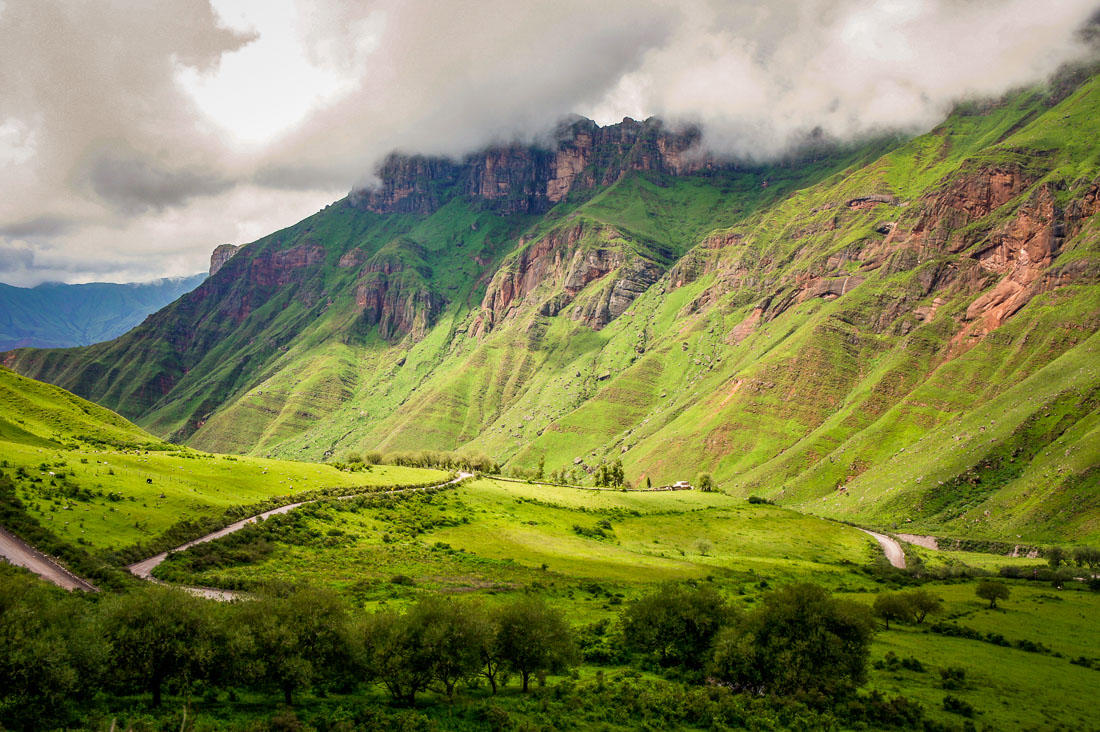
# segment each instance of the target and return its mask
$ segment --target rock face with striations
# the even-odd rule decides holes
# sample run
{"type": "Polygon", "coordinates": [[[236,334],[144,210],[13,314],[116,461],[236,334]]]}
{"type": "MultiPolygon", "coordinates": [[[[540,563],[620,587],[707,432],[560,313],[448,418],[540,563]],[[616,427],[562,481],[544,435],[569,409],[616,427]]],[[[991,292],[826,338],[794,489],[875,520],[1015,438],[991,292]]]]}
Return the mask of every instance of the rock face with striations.
{"type": "Polygon", "coordinates": [[[461,161],[420,156],[390,155],[377,170],[378,185],[351,192],[352,205],[377,213],[404,213],[431,214],[458,194],[480,201],[485,208],[503,214],[543,214],[572,191],[611,183],[631,169],[680,175],[695,172],[713,165],[696,147],[701,135],[697,130],[672,131],[655,118],[640,122],[626,117],[622,123],[601,127],[591,120],[579,118],[559,126],[553,144],[529,147],[519,145],[497,146],[468,156],[461,161]]]}
{"type": "Polygon", "coordinates": [[[230,244],[223,244],[215,248],[211,254],[209,272],[209,276],[213,276],[240,250],[241,246],[230,244]]]}

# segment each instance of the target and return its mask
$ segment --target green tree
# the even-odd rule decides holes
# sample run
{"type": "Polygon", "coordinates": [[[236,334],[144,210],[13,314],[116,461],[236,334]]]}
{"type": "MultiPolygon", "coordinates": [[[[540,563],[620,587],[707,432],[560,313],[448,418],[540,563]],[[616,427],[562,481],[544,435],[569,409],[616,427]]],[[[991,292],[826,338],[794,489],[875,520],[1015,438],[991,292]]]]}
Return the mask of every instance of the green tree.
{"type": "Polygon", "coordinates": [[[654,655],[663,666],[676,665],[700,669],[705,663],[711,643],[718,632],[732,618],[732,610],[711,584],[693,586],[683,583],[668,582],[634,601],[624,609],[620,617],[623,640],[629,650],[654,655]]]}
{"type": "Polygon", "coordinates": [[[900,593],[884,593],[878,595],[873,604],[873,614],[884,621],[886,629],[889,630],[891,620],[898,622],[906,622],[914,620],[915,616],[911,605],[905,596],[900,593]]]}
{"type": "Polygon", "coordinates": [[[1049,566],[1053,569],[1059,568],[1063,562],[1068,563],[1069,559],[1065,550],[1060,546],[1053,546],[1047,550],[1046,555],[1049,566]]]}
{"type": "Polygon", "coordinates": [[[865,679],[874,626],[870,608],[861,603],[833,598],[823,588],[810,584],[794,584],[765,595],[762,604],[725,630],[716,638],[711,673],[739,689],[756,693],[789,694],[804,690],[833,694],[851,691],[865,679]]]}
{"type": "Polygon", "coordinates": [[[1100,549],[1092,547],[1077,547],[1072,554],[1077,567],[1081,567],[1088,566],[1089,569],[1094,569],[1100,565],[1100,549]]]}
{"type": "Polygon", "coordinates": [[[1010,591],[1007,585],[1001,582],[990,580],[981,580],[976,587],[976,593],[978,597],[984,600],[988,600],[990,609],[995,609],[997,605],[997,600],[1007,600],[1010,595],[1010,591]]]}
{"type": "Polygon", "coordinates": [[[942,598],[925,589],[921,588],[903,593],[903,596],[909,605],[916,623],[921,624],[928,615],[936,615],[942,612],[942,598]]]}
{"type": "Polygon", "coordinates": [[[496,615],[497,631],[496,642],[504,667],[521,675],[523,692],[528,692],[531,675],[544,672],[560,672],[575,662],[576,653],[571,630],[562,613],[550,607],[541,596],[526,595],[500,607],[496,615]]]}
{"type": "Polygon", "coordinates": [[[154,585],[146,585],[131,593],[111,598],[104,608],[104,632],[111,649],[110,667],[123,688],[142,688],[152,694],[153,707],[161,705],[163,687],[167,681],[187,686],[192,680],[201,678],[214,655],[212,640],[213,625],[209,616],[207,603],[182,591],[154,585]]]}
{"type": "Polygon", "coordinates": [[[0,728],[21,729],[62,728],[71,721],[75,704],[90,699],[100,687],[102,669],[106,667],[108,649],[93,611],[94,607],[79,592],[72,595],[46,584],[22,570],[0,562],[0,728]]]}
{"type": "Polygon", "coordinates": [[[440,689],[452,701],[458,683],[477,675],[482,666],[482,652],[489,642],[490,636],[489,624],[483,611],[479,606],[449,598],[429,597],[419,601],[411,610],[407,619],[409,630],[419,641],[421,645],[419,649],[433,679],[440,685],[440,689]]]}
{"type": "Polygon", "coordinates": [[[281,690],[286,705],[292,704],[294,692],[335,678],[340,670],[351,666],[351,649],[346,609],[340,599],[329,591],[310,588],[300,588],[283,595],[265,597],[245,604],[241,609],[240,618],[250,630],[254,655],[251,659],[257,681],[281,690]]]}
{"type": "Polygon", "coordinates": [[[362,632],[364,665],[372,678],[382,684],[389,692],[394,701],[411,706],[415,705],[416,694],[429,688],[434,676],[431,661],[407,616],[393,611],[385,611],[372,614],[365,620],[362,632]]]}
{"type": "Polygon", "coordinates": [[[541,456],[537,467],[536,476],[536,480],[542,481],[544,477],[545,461],[545,456],[541,456]]]}
{"type": "Polygon", "coordinates": [[[712,477],[709,473],[701,473],[697,476],[696,483],[699,490],[703,492],[712,492],[715,486],[712,477]]]}

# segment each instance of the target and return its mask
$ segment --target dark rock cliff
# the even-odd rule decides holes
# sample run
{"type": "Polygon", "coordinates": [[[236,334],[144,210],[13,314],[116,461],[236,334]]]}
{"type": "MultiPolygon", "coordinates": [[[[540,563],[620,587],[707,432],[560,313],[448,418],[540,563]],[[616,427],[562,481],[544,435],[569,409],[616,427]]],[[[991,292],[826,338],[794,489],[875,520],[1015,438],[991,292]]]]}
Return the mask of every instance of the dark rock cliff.
{"type": "Polygon", "coordinates": [[[572,192],[611,183],[631,169],[678,175],[699,171],[715,164],[696,149],[700,136],[697,130],[674,131],[655,118],[640,122],[627,118],[618,124],[602,127],[584,118],[560,126],[554,142],[541,146],[496,146],[455,161],[444,158],[390,155],[377,170],[378,185],[351,193],[352,204],[375,213],[402,213],[431,214],[456,195],[465,195],[482,202],[485,207],[502,214],[541,214],[572,192]]]}

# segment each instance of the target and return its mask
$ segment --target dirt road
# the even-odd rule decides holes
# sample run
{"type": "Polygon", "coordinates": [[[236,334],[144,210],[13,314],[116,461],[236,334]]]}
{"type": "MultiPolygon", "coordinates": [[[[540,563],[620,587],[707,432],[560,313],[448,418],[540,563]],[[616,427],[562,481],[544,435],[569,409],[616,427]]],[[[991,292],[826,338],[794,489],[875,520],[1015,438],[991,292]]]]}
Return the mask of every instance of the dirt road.
{"type": "MultiPolygon", "coordinates": [[[[89,591],[99,591],[97,587],[73,574],[56,562],[17,537],[0,528],[0,556],[15,565],[26,567],[47,581],[69,590],[78,589],[89,591]]],[[[316,501],[304,501],[283,506],[236,522],[224,528],[179,546],[170,551],[181,551],[194,545],[211,541],[234,532],[259,519],[288,512],[298,507],[316,501]]],[[[130,572],[141,579],[157,582],[151,575],[153,569],[165,560],[169,552],[165,552],[127,567],[130,572]]],[[[231,591],[198,587],[181,587],[187,591],[196,595],[222,601],[237,599],[239,595],[231,591]]],[[[455,484],[474,476],[470,473],[460,472],[457,477],[444,483],[418,488],[395,489],[384,493],[400,493],[424,491],[455,484]]],[[[371,493],[360,493],[338,497],[342,500],[360,497],[371,493]]]]}
{"type": "MultiPolygon", "coordinates": [[[[298,507],[316,501],[306,501],[286,505],[236,522],[224,528],[176,547],[168,552],[163,552],[143,561],[127,566],[128,570],[137,577],[152,581],[152,571],[165,560],[170,552],[179,552],[195,545],[208,542],[235,532],[260,519],[279,514],[284,514],[298,507]]],[[[457,477],[444,483],[418,488],[409,488],[384,491],[389,494],[424,491],[455,484],[474,476],[470,473],[460,472],[457,477]]],[[[213,599],[226,600],[235,599],[237,595],[228,591],[206,588],[190,587],[184,589],[195,594],[213,599]]],[[[373,494],[368,492],[344,496],[339,496],[340,501],[373,494]]]]}
{"type": "Polygon", "coordinates": [[[888,536],[864,529],[858,529],[873,537],[881,546],[887,558],[893,566],[900,569],[904,569],[906,565],[904,552],[898,542],[888,536]]]}
{"type": "Polygon", "coordinates": [[[12,564],[26,568],[52,583],[68,590],[99,591],[94,585],[74,575],[54,560],[0,527],[0,555],[12,564]]]}

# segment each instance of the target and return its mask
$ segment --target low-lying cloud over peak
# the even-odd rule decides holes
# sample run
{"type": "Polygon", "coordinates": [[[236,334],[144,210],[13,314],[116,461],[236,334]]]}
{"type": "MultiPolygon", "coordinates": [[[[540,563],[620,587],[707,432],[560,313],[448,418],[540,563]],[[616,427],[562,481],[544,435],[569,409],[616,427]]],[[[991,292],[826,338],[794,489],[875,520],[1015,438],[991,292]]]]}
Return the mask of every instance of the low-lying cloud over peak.
{"type": "Polygon", "coordinates": [[[698,124],[711,152],[756,159],[780,154],[807,135],[846,140],[890,130],[916,133],[932,127],[961,99],[996,95],[1046,78],[1061,66],[1090,54],[1081,32],[1100,5],[1096,0],[879,0],[608,0],[595,5],[577,0],[441,3],[422,0],[165,0],[155,3],[6,1],[0,5],[0,254],[0,281],[26,285],[45,280],[146,279],[200,271],[215,244],[243,243],[302,218],[367,179],[377,162],[391,150],[457,156],[496,142],[537,139],[569,112],[583,113],[602,123],[657,115],[673,123],[698,124]]]}

